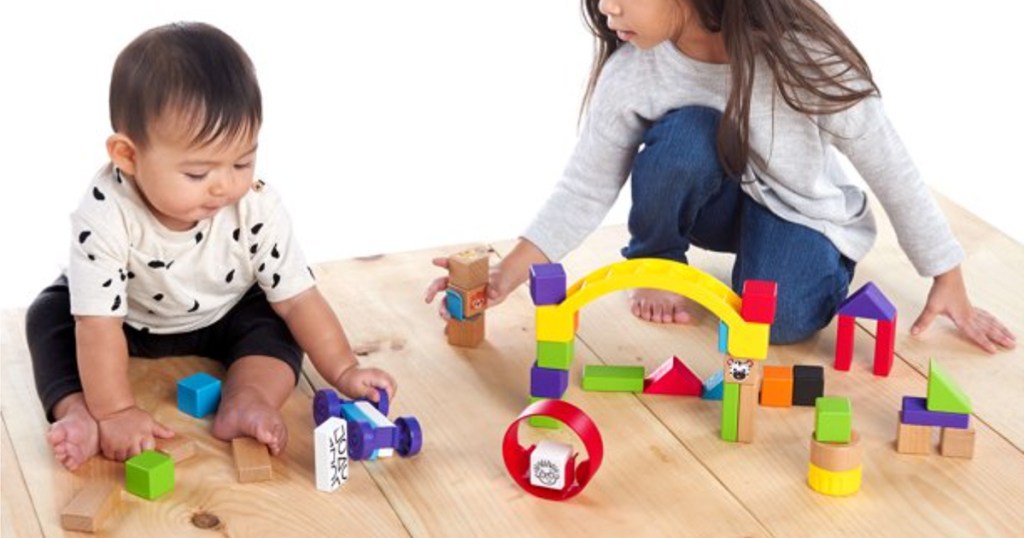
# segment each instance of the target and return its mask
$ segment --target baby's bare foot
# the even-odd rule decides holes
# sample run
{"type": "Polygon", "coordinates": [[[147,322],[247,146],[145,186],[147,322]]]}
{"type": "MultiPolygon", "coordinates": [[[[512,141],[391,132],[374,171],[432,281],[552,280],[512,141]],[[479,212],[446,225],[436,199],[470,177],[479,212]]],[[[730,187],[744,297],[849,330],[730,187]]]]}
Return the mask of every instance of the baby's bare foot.
{"type": "Polygon", "coordinates": [[[56,459],[69,470],[74,471],[92,456],[98,453],[99,445],[98,424],[88,411],[84,401],[80,394],[69,395],[67,402],[62,401],[57,407],[66,406],[66,410],[59,420],[52,424],[46,435],[46,439],[51,446],[56,459]]]}
{"type": "Polygon", "coordinates": [[[251,437],[266,445],[273,455],[278,455],[286,446],[288,439],[288,432],[283,419],[278,410],[257,396],[240,394],[221,403],[214,422],[212,432],[216,438],[226,441],[243,436],[251,437]]]}
{"type": "Polygon", "coordinates": [[[659,323],[672,323],[685,324],[691,321],[692,317],[688,310],[688,300],[680,295],[671,292],[653,289],[634,289],[629,292],[630,308],[634,315],[644,320],[659,323]]]}

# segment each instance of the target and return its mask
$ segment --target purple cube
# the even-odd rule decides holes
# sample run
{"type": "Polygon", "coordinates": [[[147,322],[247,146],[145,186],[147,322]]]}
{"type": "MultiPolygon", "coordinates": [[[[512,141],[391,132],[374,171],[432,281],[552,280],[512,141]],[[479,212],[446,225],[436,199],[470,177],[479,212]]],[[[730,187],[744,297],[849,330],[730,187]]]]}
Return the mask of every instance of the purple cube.
{"type": "Polygon", "coordinates": [[[530,267],[530,291],[534,304],[538,306],[560,304],[566,297],[566,274],[561,264],[554,263],[550,264],[535,264],[530,267]]]}
{"type": "Polygon", "coordinates": [[[964,414],[930,411],[926,408],[926,398],[909,396],[904,396],[902,401],[901,422],[907,424],[946,427],[964,429],[969,427],[970,415],[964,414]]]}
{"type": "Polygon", "coordinates": [[[531,370],[531,390],[530,395],[533,397],[543,398],[560,399],[567,389],[569,380],[569,370],[552,369],[539,367],[535,362],[531,370]]]}

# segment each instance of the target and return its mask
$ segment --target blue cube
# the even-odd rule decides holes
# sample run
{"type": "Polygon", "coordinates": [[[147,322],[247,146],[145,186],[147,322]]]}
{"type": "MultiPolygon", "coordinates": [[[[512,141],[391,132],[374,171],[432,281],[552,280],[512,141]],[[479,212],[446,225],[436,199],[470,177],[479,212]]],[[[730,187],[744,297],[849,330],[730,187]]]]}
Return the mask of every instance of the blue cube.
{"type": "Polygon", "coordinates": [[[177,405],[180,410],[197,418],[202,418],[216,411],[221,397],[221,381],[208,374],[200,372],[179,380],[177,387],[177,405]]]}
{"type": "Polygon", "coordinates": [[[550,264],[535,264],[530,267],[530,291],[534,304],[538,306],[547,305],[557,305],[566,299],[566,274],[562,265],[557,263],[550,264]]]}

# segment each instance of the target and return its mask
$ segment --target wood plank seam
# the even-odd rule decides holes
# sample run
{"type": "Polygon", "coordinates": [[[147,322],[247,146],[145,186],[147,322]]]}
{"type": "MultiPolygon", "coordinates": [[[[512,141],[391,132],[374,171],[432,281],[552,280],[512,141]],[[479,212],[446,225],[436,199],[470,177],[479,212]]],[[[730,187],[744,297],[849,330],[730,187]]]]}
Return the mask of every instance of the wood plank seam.
{"type": "MultiPolygon", "coordinates": [[[[0,412],[0,421],[4,430],[4,434],[10,443],[10,449],[15,461],[13,463],[16,467],[18,475],[22,484],[24,485],[24,489],[28,496],[32,510],[33,520],[38,531],[38,536],[44,536],[42,523],[36,508],[36,501],[33,497],[33,491],[28,486],[28,482],[24,474],[20,459],[17,453],[16,446],[11,435],[6,422],[6,418],[0,412]]],[[[5,462],[6,466],[13,462],[5,462]]]]}

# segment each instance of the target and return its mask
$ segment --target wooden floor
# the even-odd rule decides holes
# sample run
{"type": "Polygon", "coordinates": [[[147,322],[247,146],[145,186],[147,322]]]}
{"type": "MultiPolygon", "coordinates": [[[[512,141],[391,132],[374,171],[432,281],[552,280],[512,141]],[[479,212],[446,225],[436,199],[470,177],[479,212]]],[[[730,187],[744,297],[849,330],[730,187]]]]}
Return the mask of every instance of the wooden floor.
{"type": "MultiPolygon", "coordinates": [[[[834,325],[804,344],[771,348],[767,364],[826,364],[826,393],[849,396],[865,450],[863,488],[853,498],[822,497],[805,486],[812,408],[759,408],[754,445],[729,444],[718,440],[720,403],[691,398],[581,392],[578,378],[584,364],[641,364],[650,369],[674,353],[704,378],[721,364],[716,345],[716,320],[704,313],[697,326],[662,327],[631,319],[620,293],[603,298],[583,310],[568,400],[584,409],[599,426],[605,441],[604,465],[583,494],[566,503],[543,501],[522,492],[507,475],[499,453],[503,432],[527,401],[529,368],[534,358],[533,307],[524,288],[488,315],[488,341],[475,351],[447,347],[433,306],[424,305],[420,296],[428,280],[439,273],[428,262],[461,246],[322,264],[316,268],[319,285],[341,317],[365,364],[386,368],[400,381],[392,415],[415,414],[423,426],[425,441],[421,456],[353,465],[349,482],[333,495],[317,492],[313,478],[311,394],[324,383],[311,368],[284,409],[292,437],[285,455],[274,460],[275,481],[256,484],[237,484],[228,445],[209,436],[210,421],[194,419],[175,410],[174,381],[199,369],[220,374],[212,362],[194,357],[132,362],[131,374],[140,404],[167,425],[200,441],[198,456],[178,466],[175,492],[154,503],[128,496],[106,524],[110,534],[129,536],[209,535],[202,525],[228,536],[531,536],[576,534],[584,536],[1021,536],[1024,531],[1024,349],[988,356],[958,338],[949,323],[939,320],[924,340],[910,338],[907,331],[924,302],[929,282],[916,276],[884,222],[879,243],[858,269],[855,286],[872,279],[896,302],[900,312],[896,365],[888,378],[876,378],[869,372],[874,325],[859,324],[854,368],[845,374],[831,370],[834,325]],[[900,397],[925,394],[928,359],[935,356],[973,399],[978,444],[974,460],[898,455],[893,448],[900,397]]],[[[119,479],[123,466],[95,459],[73,474],[55,465],[44,438],[46,424],[37,400],[23,333],[23,310],[2,314],[2,535],[7,536],[60,536],[59,510],[88,479],[119,479]]],[[[970,256],[964,266],[974,302],[998,314],[1019,335],[1024,335],[1024,248],[948,202],[942,202],[970,256]]],[[[616,226],[599,231],[564,262],[571,280],[616,259],[626,231],[616,226]]],[[[730,266],[729,257],[693,252],[691,263],[725,280],[730,266]]],[[[507,253],[512,242],[493,244],[497,257],[507,253]]]]}

